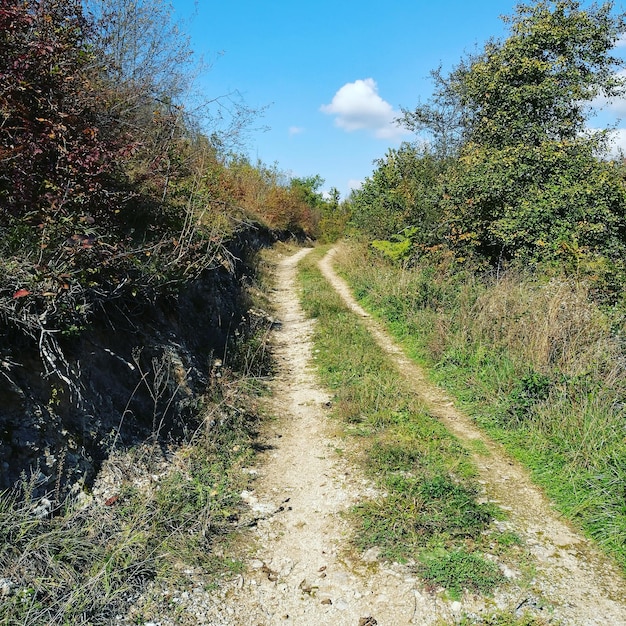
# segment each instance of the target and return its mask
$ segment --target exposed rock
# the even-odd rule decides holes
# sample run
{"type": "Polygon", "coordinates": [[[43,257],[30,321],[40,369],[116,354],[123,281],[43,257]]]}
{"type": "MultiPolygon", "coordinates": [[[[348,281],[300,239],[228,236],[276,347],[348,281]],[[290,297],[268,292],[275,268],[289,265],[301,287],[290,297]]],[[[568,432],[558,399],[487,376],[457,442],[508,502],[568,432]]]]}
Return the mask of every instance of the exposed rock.
{"type": "Polygon", "coordinates": [[[94,312],[91,325],[74,337],[57,337],[72,376],[73,391],[57,376],[47,375],[35,341],[0,322],[0,427],[0,489],[10,488],[22,479],[28,481],[35,497],[47,496],[58,501],[72,483],[90,485],[103,461],[113,450],[132,446],[151,438],[162,445],[195,429],[194,419],[198,398],[205,392],[212,376],[217,374],[230,337],[241,333],[248,317],[258,325],[260,315],[247,316],[245,288],[250,270],[246,260],[250,252],[274,242],[269,232],[253,231],[240,235],[232,243],[231,252],[236,261],[233,273],[221,265],[182,287],[178,293],[165,295],[150,302],[115,301],[94,312]]]}

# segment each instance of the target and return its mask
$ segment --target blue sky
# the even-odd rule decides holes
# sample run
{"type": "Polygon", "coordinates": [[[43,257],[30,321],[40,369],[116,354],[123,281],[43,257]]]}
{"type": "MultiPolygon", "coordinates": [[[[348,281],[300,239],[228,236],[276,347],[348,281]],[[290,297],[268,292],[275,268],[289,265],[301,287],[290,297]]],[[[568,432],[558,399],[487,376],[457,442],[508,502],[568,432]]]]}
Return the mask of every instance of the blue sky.
{"type": "Polygon", "coordinates": [[[259,159],[297,177],[319,174],[325,181],[324,190],[336,186],[343,195],[374,171],[373,161],[412,136],[403,134],[391,123],[402,107],[409,108],[427,100],[432,90],[428,72],[440,65],[449,71],[464,55],[482,47],[490,37],[502,37],[507,33],[499,15],[513,13],[516,2],[505,0],[482,0],[478,3],[459,0],[421,1],[319,0],[315,2],[245,1],[172,0],[176,18],[182,19],[195,53],[211,63],[211,69],[200,79],[200,89],[211,98],[239,91],[248,106],[266,109],[255,125],[269,129],[250,133],[244,149],[253,160],[259,159]]]}

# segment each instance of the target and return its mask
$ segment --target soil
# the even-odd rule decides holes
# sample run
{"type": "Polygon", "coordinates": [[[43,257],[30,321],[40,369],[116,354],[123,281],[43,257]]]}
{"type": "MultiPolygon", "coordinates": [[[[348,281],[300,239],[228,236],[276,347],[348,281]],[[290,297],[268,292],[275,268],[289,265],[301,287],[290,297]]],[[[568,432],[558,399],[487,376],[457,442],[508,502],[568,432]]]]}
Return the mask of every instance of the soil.
{"type": "Polygon", "coordinates": [[[58,338],[58,351],[54,350],[47,366],[42,358],[42,345],[6,319],[0,321],[0,490],[19,488],[23,475],[32,478],[34,498],[46,497],[61,502],[69,492],[91,487],[104,462],[112,452],[124,451],[156,437],[163,446],[182,439],[193,418],[196,401],[206,389],[212,361],[207,355],[222,355],[230,335],[237,329],[245,330],[246,302],[242,288],[250,274],[250,258],[254,252],[272,243],[271,235],[260,230],[245,229],[229,244],[228,257],[234,259],[232,266],[220,265],[187,282],[176,296],[169,288],[155,286],[153,295],[132,297],[126,292],[93,308],[87,326],[79,332],[48,332],[58,338]]]}
{"type": "Polygon", "coordinates": [[[272,382],[273,394],[269,411],[278,418],[269,424],[265,436],[267,451],[261,455],[260,466],[248,470],[255,478],[250,489],[242,494],[256,520],[240,539],[239,550],[246,570],[210,593],[199,586],[175,598],[178,615],[173,623],[268,626],[277,624],[355,626],[456,623],[462,614],[481,615],[499,608],[519,614],[526,609],[554,624],[626,626],[626,585],[618,569],[562,518],[521,468],[471,423],[442,391],[428,382],[422,370],[407,358],[376,321],[356,303],[347,285],[332,270],[333,249],[319,266],[350,309],[355,312],[428,405],[432,413],[472,449],[483,452],[473,454],[487,498],[510,513],[506,524],[523,538],[534,559],[535,575],[523,583],[515,571],[504,572],[512,582],[490,599],[465,596],[457,602],[446,598],[442,590],[428,590],[407,565],[380,562],[375,549],[359,555],[347,547],[351,528],[342,514],[361,499],[384,497],[362,476],[347,441],[338,434],[328,413],[329,398],[320,385],[311,366],[313,321],[307,319],[299,304],[295,278],[297,263],[311,250],[305,249],[279,262],[274,299],[279,320],[274,338],[278,374],[272,382]]]}

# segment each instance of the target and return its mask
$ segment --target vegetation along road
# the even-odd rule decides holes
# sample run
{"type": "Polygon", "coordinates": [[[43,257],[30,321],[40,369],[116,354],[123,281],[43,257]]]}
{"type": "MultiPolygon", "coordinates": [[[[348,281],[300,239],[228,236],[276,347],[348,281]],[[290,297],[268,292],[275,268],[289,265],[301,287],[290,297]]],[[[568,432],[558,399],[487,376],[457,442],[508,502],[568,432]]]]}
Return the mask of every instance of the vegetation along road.
{"type": "Polygon", "coordinates": [[[599,4],[568,0],[526,0],[503,18],[505,33],[447,68],[432,71],[432,94],[394,118],[394,136],[407,138],[374,162],[374,171],[345,197],[316,174],[297,177],[248,156],[247,139],[265,109],[250,108],[236,93],[195,95],[205,82],[173,5],[163,0],[3,0],[0,11],[0,624],[105,626],[262,625],[343,625],[626,626],[626,160],[614,143],[625,135],[599,128],[598,107],[622,106],[626,100],[625,13],[611,0],[599,4]],[[314,249],[294,248],[315,240],[314,249]]]}
{"type": "Polygon", "coordinates": [[[278,370],[273,381],[269,412],[276,417],[264,431],[264,459],[250,472],[256,479],[241,495],[251,509],[252,520],[238,542],[244,571],[209,594],[199,589],[177,607],[195,624],[331,624],[336,625],[403,624],[626,624],[626,585],[617,568],[556,512],[526,472],[470,421],[440,389],[428,382],[422,370],[394,343],[383,327],[356,303],[346,283],[333,271],[334,248],[320,260],[322,251],[304,249],[278,262],[273,297],[278,317],[274,340],[278,370]],[[344,375],[356,383],[356,395],[370,398],[368,414],[355,415],[354,404],[336,391],[340,385],[344,392],[351,383],[341,382],[344,375]],[[300,304],[297,276],[299,262],[301,294],[306,314],[300,304]]]}

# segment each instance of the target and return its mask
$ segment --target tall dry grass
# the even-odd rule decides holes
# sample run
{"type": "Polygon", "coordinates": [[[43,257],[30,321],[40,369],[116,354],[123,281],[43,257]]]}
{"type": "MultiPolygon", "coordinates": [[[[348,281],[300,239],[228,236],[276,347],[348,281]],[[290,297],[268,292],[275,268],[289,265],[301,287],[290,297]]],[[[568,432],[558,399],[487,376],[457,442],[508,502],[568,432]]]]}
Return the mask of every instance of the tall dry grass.
{"type": "Polygon", "coordinates": [[[506,350],[538,371],[557,370],[572,377],[593,372],[611,382],[624,376],[624,362],[620,343],[611,333],[609,319],[591,299],[587,283],[564,278],[553,278],[543,284],[514,271],[483,288],[471,309],[460,310],[458,323],[473,335],[474,340],[506,350]]]}
{"type": "Polygon", "coordinates": [[[626,570],[626,509],[623,504],[626,481],[626,358],[620,333],[624,321],[618,308],[606,308],[594,300],[591,283],[563,275],[532,273],[523,269],[511,270],[497,277],[425,262],[409,267],[393,265],[362,246],[347,246],[338,257],[338,265],[364,305],[388,324],[390,329],[411,355],[427,365],[434,380],[455,394],[477,421],[531,469],[560,509],[606,547],[626,570]]]}

